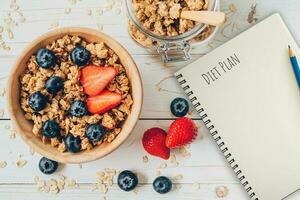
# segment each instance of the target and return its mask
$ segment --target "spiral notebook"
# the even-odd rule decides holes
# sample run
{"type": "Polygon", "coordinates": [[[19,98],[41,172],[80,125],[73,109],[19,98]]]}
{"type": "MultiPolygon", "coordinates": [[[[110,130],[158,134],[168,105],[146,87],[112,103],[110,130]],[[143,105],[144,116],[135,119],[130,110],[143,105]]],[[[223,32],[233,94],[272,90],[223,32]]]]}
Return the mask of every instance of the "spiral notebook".
{"type": "Polygon", "coordinates": [[[289,60],[287,46],[291,45],[300,56],[299,48],[279,15],[275,14],[266,19],[215,50],[174,74],[184,90],[214,139],[251,199],[260,200],[280,200],[290,195],[300,188],[300,95],[298,85],[289,60]]]}

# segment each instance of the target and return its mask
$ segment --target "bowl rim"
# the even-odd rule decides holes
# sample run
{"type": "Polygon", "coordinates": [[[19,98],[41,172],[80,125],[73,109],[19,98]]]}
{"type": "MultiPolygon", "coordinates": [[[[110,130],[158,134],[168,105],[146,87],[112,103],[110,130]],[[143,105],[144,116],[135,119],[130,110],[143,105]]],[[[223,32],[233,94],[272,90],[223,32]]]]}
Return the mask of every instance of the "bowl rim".
{"type": "MultiPolygon", "coordinates": [[[[74,163],[72,164],[90,162],[99,159],[108,155],[118,148],[130,135],[139,119],[143,103],[143,91],[141,75],[135,62],[127,50],[118,42],[107,34],[90,28],[80,27],[65,27],[63,28],[58,28],[54,30],[46,32],[28,44],[17,58],[12,67],[9,73],[9,76],[7,84],[7,95],[8,109],[11,121],[24,142],[28,145],[36,152],[50,159],[63,163],[74,163]],[[83,34],[96,37],[100,39],[117,54],[122,64],[125,68],[127,73],[128,68],[133,75],[130,79],[131,89],[135,88],[135,95],[131,90],[131,94],[134,101],[131,108],[131,112],[127,117],[122,126],[122,130],[114,140],[113,142],[108,144],[110,148],[106,147],[104,152],[100,149],[94,148],[90,151],[96,152],[99,151],[96,155],[89,152],[89,156],[85,156],[88,152],[86,150],[76,154],[69,153],[65,156],[54,147],[49,144],[45,144],[39,139],[42,146],[47,145],[57,150],[57,153],[50,153],[45,149],[37,145],[23,133],[21,126],[14,111],[11,98],[14,98],[12,90],[13,81],[17,78],[13,76],[25,58],[28,52],[37,47],[40,43],[62,34],[68,35],[78,35],[83,34]],[[126,67],[123,63],[126,57],[126,67]],[[134,88],[132,83],[134,78],[134,88]],[[123,51],[121,55],[119,51],[123,51]]],[[[46,43],[49,44],[55,40],[55,38],[46,43]]],[[[32,134],[36,138],[36,137],[32,134]]]]}

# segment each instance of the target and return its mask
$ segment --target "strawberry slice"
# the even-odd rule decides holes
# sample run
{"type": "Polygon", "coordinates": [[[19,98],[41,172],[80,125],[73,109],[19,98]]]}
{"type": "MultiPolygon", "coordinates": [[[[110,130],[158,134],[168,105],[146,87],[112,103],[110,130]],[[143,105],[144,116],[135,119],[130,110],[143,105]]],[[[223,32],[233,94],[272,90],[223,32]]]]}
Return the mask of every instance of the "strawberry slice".
{"type": "Polygon", "coordinates": [[[102,114],[114,108],[121,103],[122,97],[120,94],[106,90],[100,94],[96,96],[90,97],[87,100],[87,107],[89,112],[93,114],[102,114]]]}
{"type": "Polygon", "coordinates": [[[81,69],[80,82],[83,87],[84,93],[90,96],[94,96],[101,93],[109,83],[112,79],[113,80],[117,73],[116,69],[113,67],[103,67],[94,65],[90,65],[81,69]]]}

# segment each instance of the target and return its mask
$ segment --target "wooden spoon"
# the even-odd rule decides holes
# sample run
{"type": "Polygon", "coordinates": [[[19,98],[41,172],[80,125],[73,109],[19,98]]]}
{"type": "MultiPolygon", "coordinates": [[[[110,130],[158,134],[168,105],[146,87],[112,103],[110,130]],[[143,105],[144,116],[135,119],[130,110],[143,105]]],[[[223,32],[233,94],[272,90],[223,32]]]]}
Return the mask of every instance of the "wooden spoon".
{"type": "Polygon", "coordinates": [[[226,17],[225,13],[221,12],[207,11],[182,11],[180,17],[184,19],[187,19],[202,23],[210,25],[217,26],[221,25],[225,22],[226,18],[226,17]]]}

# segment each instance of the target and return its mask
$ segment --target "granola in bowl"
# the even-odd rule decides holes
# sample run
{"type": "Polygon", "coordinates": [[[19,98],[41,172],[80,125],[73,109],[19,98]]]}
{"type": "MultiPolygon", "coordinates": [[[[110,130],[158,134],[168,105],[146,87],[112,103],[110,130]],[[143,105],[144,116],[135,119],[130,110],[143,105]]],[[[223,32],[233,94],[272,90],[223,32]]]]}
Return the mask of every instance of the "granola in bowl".
{"type": "Polygon", "coordinates": [[[69,151],[74,153],[86,150],[90,150],[103,143],[111,143],[118,135],[122,129],[122,125],[130,113],[133,102],[131,91],[131,86],[125,69],[116,53],[103,42],[96,43],[88,42],[76,35],[67,35],[58,39],[41,49],[28,60],[26,69],[20,77],[20,103],[26,119],[33,121],[32,131],[34,135],[40,138],[42,142],[57,148],[61,152],[69,151]]]}

